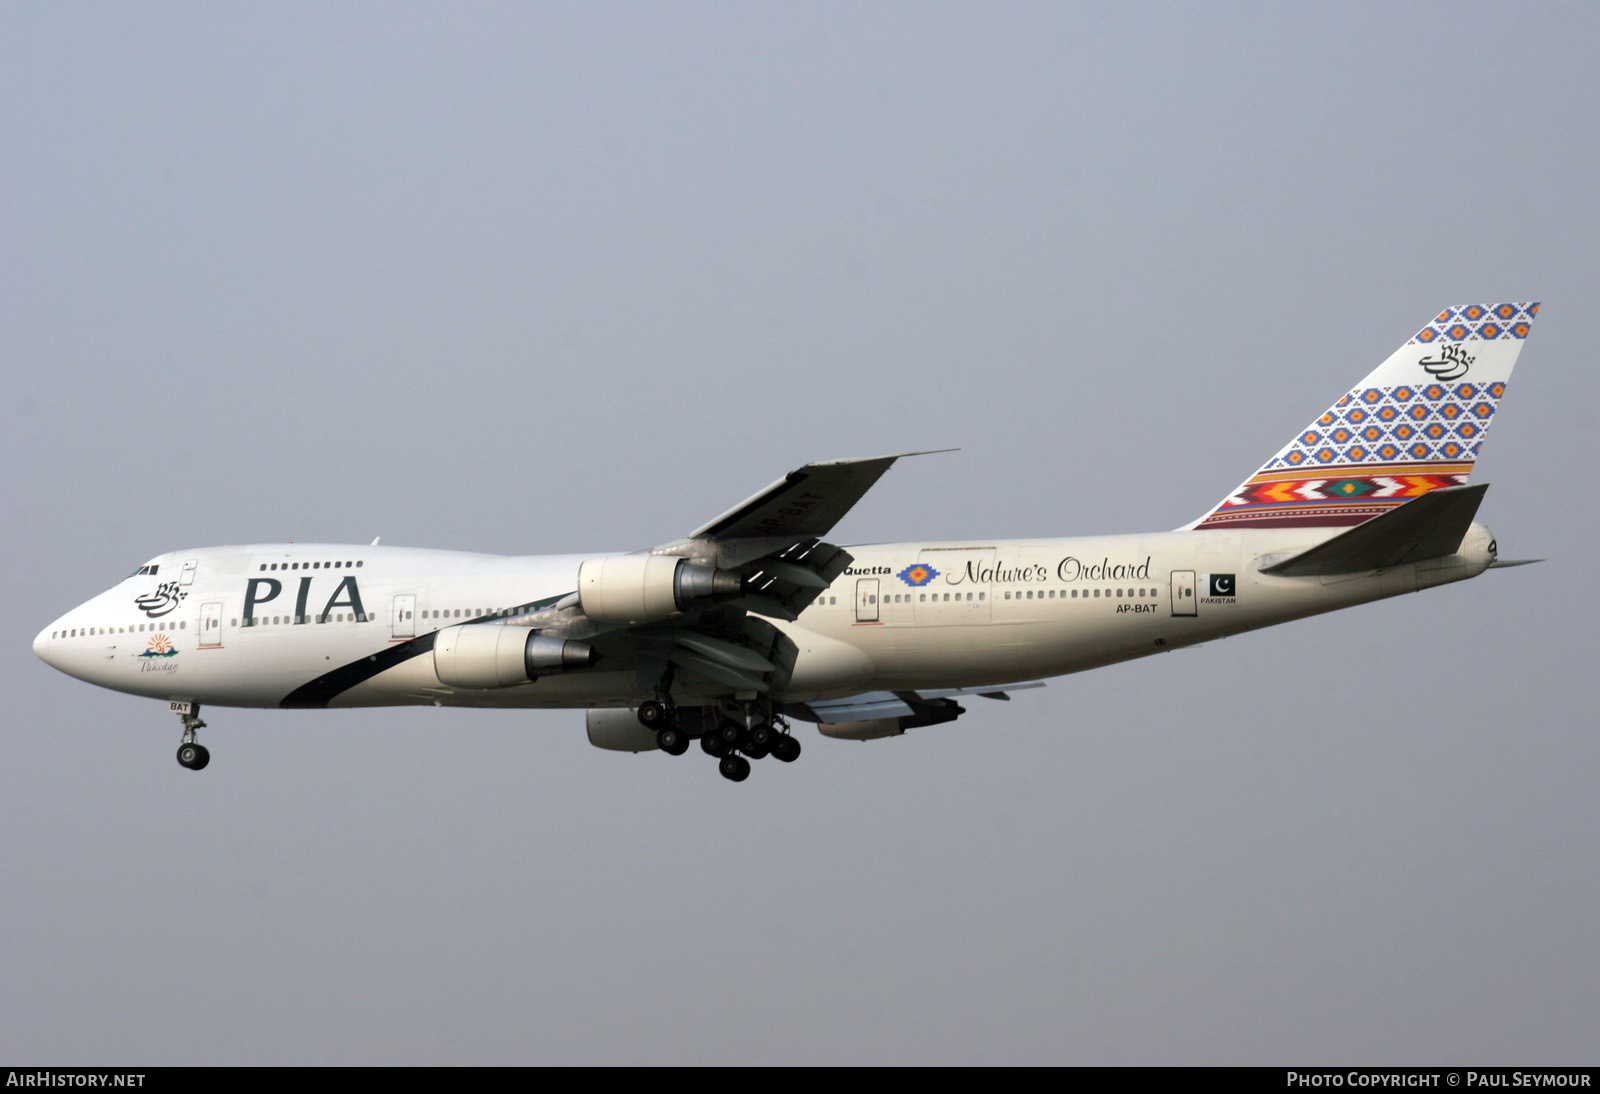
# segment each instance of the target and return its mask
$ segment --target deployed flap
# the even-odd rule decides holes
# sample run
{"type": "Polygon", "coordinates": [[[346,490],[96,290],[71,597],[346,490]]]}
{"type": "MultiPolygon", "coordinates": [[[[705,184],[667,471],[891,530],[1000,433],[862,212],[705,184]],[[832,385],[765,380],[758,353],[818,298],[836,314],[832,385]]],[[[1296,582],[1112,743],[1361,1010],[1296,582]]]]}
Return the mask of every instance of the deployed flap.
{"type": "Polygon", "coordinates": [[[1365,572],[1450,555],[1457,551],[1472,522],[1488,484],[1439,488],[1286,560],[1262,568],[1263,573],[1287,576],[1306,576],[1365,572]]]}
{"type": "Polygon", "coordinates": [[[688,538],[727,539],[753,537],[820,537],[828,533],[895,461],[904,456],[930,454],[918,452],[872,458],[839,460],[805,465],[694,532],[688,538]]]}

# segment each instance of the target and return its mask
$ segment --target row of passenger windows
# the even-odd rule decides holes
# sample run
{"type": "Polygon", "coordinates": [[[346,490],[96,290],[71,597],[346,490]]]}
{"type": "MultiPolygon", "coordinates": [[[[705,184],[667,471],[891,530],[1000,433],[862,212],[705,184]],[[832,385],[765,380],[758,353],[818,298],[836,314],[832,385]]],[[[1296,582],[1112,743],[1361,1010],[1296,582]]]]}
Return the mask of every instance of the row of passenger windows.
{"type": "MultiPolygon", "coordinates": [[[[297,616],[293,615],[256,617],[242,620],[245,627],[259,626],[303,624],[313,622],[319,623],[338,622],[371,622],[375,617],[370,614],[344,613],[333,613],[315,616],[297,616]]],[[[241,623],[241,619],[235,618],[230,622],[237,628],[241,623]]]]}
{"type": "MultiPolygon", "coordinates": [[[[1070,591],[1051,589],[1006,590],[1001,594],[1005,600],[1039,599],[1118,598],[1153,598],[1158,596],[1159,590],[1155,588],[1106,588],[1082,589],[1074,588],[1070,591]]],[[[968,593],[916,593],[915,603],[940,602],[985,601],[985,592],[968,593]]],[[[884,603],[913,603],[912,594],[889,594],[882,597],[884,603]]],[[[836,603],[836,598],[818,598],[817,603],[836,603]]],[[[878,603],[878,597],[868,595],[866,601],[869,605],[878,603]]]]}
{"type": "Polygon", "coordinates": [[[98,627],[74,628],[52,632],[52,639],[125,633],[138,633],[180,629],[187,629],[185,620],[166,624],[144,623],[120,627],[98,627]]]}
{"type": "Polygon", "coordinates": [[[275,571],[281,569],[287,570],[312,569],[355,568],[363,566],[365,560],[347,561],[315,562],[305,562],[260,564],[259,570],[264,572],[270,570],[275,571]]]}

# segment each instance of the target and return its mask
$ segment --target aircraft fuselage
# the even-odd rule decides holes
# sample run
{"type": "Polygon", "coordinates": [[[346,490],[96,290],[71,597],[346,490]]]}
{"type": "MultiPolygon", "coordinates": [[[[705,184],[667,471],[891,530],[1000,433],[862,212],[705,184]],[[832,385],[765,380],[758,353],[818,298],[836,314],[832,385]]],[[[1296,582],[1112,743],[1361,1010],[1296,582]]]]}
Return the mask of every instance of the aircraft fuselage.
{"type": "MultiPolygon", "coordinates": [[[[851,565],[794,621],[772,620],[800,649],[790,681],[774,699],[799,703],[876,689],[889,691],[996,684],[1076,672],[1477,575],[1495,559],[1488,531],[1475,523],[1455,555],[1373,572],[1334,576],[1288,577],[1263,574],[1260,568],[1330,537],[1329,528],[1190,531],[1066,539],[850,546],[851,565]]],[[[169,553],[50,624],[35,641],[35,652],[62,671],[97,685],[151,698],[243,707],[329,707],[415,704],[543,708],[635,705],[646,693],[626,655],[605,657],[591,669],[544,675],[533,682],[498,688],[454,688],[440,681],[431,653],[433,635],[460,622],[509,620],[574,592],[579,565],[590,556],[501,556],[396,547],[298,544],[207,548],[169,553]]],[[[697,701],[692,680],[674,690],[680,703],[697,701]]]]}

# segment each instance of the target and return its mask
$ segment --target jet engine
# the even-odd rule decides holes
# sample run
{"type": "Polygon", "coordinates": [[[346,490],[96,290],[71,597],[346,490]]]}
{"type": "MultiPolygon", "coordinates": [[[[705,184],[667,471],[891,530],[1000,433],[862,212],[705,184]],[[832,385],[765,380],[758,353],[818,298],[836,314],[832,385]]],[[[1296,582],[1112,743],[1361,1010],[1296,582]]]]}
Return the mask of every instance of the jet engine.
{"type": "Polygon", "coordinates": [[[652,555],[617,555],[584,561],[579,570],[578,587],[581,609],[590,619],[603,622],[640,623],[661,620],[686,610],[692,602],[727,600],[743,594],[743,582],[736,573],[674,556],[652,555]]]}
{"type": "Polygon", "coordinates": [[[597,660],[597,653],[586,643],[547,636],[532,628],[495,624],[464,624],[448,627],[437,633],[433,649],[435,672],[442,682],[452,687],[482,689],[506,687],[532,682],[540,675],[587,667],[597,660]]]}

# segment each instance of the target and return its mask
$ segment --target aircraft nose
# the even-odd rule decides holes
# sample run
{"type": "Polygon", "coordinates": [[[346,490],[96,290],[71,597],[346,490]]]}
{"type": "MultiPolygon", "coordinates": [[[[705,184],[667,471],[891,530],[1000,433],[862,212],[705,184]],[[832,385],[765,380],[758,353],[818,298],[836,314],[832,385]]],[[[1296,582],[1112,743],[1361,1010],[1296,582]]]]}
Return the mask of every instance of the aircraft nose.
{"type": "Polygon", "coordinates": [[[33,653],[48,664],[54,664],[50,656],[50,648],[52,629],[47,628],[40,631],[33,641],[33,653]]]}

